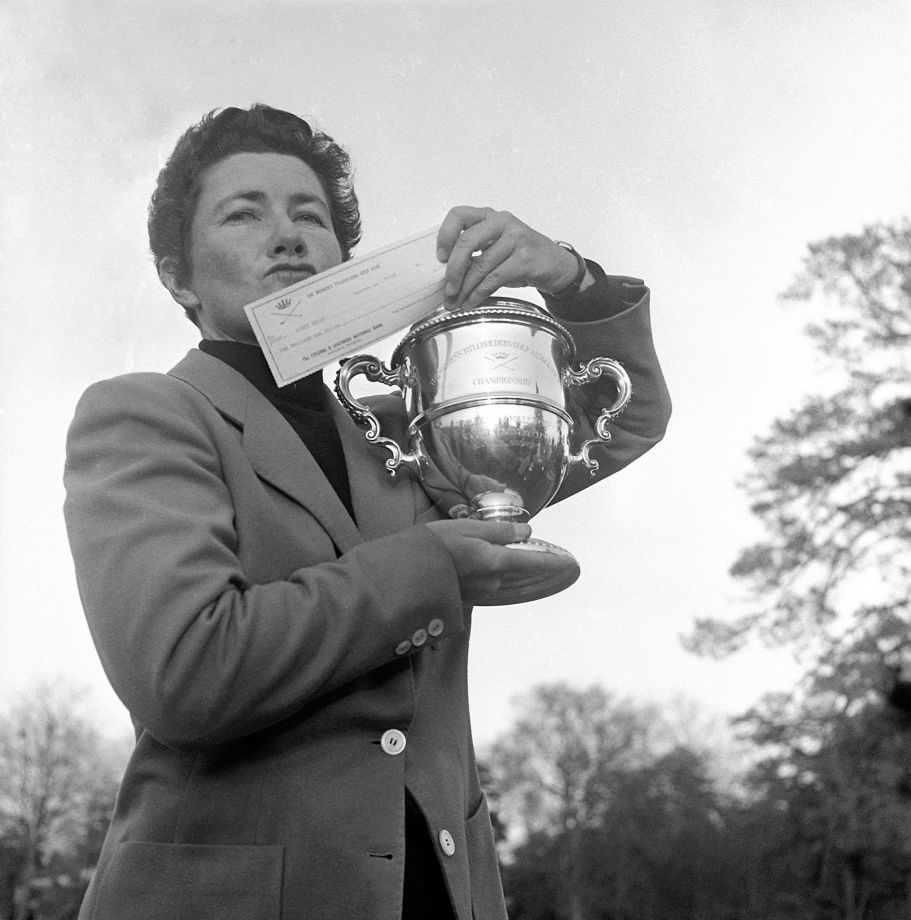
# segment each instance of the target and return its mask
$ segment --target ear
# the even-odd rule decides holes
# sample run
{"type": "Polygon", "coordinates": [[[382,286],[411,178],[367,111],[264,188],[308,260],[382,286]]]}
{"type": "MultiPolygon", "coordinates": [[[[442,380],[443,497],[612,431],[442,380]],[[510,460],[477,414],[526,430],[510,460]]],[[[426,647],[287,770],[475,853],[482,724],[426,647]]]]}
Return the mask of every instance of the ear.
{"type": "Polygon", "coordinates": [[[176,259],[172,257],[165,257],[159,264],[158,272],[161,282],[167,289],[175,301],[191,313],[195,313],[200,306],[200,300],[191,288],[178,280],[177,263],[176,259]]]}

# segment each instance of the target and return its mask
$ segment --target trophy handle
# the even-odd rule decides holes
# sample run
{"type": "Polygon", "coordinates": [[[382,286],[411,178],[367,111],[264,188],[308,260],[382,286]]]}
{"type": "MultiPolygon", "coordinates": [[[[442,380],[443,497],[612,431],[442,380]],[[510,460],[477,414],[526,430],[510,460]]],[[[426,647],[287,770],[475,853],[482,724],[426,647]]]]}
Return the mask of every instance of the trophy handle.
{"type": "Polygon", "coordinates": [[[369,442],[378,444],[389,450],[392,456],[385,461],[386,467],[394,477],[399,466],[405,465],[420,473],[421,459],[419,455],[404,451],[395,439],[382,436],[380,423],[376,416],[366,405],[355,398],[350,391],[350,383],[352,379],[363,374],[368,381],[381,383],[402,390],[405,384],[405,373],[403,364],[394,369],[385,365],[377,358],[371,355],[355,355],[342,362],[336,376],[335,391],[340,401],[354,421],[368,429],[364,436],[369,442]]]}
{"type": "Polygon", "coordinates": [[[563,382],[566,387],[582,386],[604,375],[612,379],[617,387],[617,397],[609,407],[603,408],[594,426],[597,437],[585,441],[577,452],[570,455],[569,460],[570,465],[581,462],[595,475],[599,467],[599,462],[590,456],[591,449],[596,445],[609,443],[611,436],[607,426],[625,409],[632,395],[632,386],[628,375],[620,363],[612,359],[604,357],[595,357],[582,366],[577,370],[567,369],[564,374],[563,382]]]}

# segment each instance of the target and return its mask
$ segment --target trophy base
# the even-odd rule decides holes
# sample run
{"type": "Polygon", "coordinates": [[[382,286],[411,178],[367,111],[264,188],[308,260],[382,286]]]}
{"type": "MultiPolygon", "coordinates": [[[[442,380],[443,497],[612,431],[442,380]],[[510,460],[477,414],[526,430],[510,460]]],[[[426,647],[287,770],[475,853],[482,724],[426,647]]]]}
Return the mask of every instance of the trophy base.
{"type": "Polygon", "coordinates": [[[494,599],[480,606],[504,606],[542,599],[560,592],[571,586],[580,576],[580,565],[573,555],[560,546],[540,539],[531,538],[525,541],[507,544],[507,548],[549,554],[548,567],[550,571],[503,584],[494,599]]]}

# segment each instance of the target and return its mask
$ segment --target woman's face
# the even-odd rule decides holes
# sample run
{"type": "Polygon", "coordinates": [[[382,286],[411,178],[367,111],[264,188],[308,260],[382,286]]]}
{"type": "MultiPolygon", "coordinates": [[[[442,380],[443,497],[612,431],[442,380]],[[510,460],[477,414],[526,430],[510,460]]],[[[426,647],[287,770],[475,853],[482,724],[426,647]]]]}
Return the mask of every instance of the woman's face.
{"type": "Polygon", "coordinates": [[[237,153],[218,162],[203,174],[201,190],[190,230],[190,277],[182,292],[189,303],[178,297],[183,306],[196,309],[198,322],[205,338],[257,343],[244,310],[245,305],[341,263],[341,248],[333,230],[328,197],[316,173],[298,157],[274,153],[237,153]]]}

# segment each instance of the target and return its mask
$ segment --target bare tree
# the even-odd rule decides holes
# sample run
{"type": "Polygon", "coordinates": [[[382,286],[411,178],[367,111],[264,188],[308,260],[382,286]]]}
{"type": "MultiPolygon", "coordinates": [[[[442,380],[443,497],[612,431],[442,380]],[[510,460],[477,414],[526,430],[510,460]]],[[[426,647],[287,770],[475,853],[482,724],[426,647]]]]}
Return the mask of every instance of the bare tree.
{"type": "Polygon", "coordinates": [[[489,762],[504,813],[525,837],[545,830],[559,837],[558,872],[562,916],[570,920],[584,920],[587,914],[581,853],[586,835],[600,827],[604,814],[611,804],[620,776],[649,762],[656,747],[657,714],[650,708],[615,699],[599,686],[577,691],[564,683],[539,685],[520,701],[520,716],[513,729],[492,747],[489,762]]]}
{"type": "Polygon", "coordinates": [[[519,717],[512,730],[492,747],[489,763],[503,798],[503,808],[514,824],[526,834],[543,829],[566,831],[574,828],[595,826],[607,801],[613,772],[646,763],[654,747],[654,727],[658,721],[647,707],[638,707],[627,701],[617,701],[598,685],[580,691],[562,683],[539,685],[519,701],[519,717]]]}
{"type": "Polygon", "coordinates": [[[32,883],[54,856],[72,854],[81,843],[91,819],[89,813],[102,796],[116,785],[116,772],[102,757],[97,733],[80,713],[80,694],[71,688],[39,685],[16,700],[0,718],[0,834],[16,852],[19,864],[16,889],[16,920],[24,920],[28,911],[28,898],[32,883]]]}

